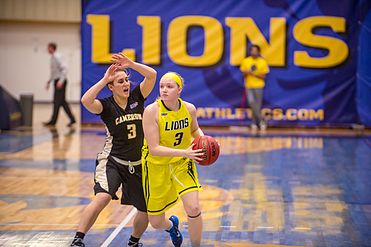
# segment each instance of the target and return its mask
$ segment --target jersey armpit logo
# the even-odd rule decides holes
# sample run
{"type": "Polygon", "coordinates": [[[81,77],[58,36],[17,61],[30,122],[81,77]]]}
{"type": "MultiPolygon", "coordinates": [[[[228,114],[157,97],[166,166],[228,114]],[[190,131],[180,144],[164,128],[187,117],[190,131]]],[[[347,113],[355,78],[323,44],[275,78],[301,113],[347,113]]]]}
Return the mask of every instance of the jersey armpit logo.
{"type": "Polygon", "coordinates": [[[130,109],[133,109],[138,106],[138,102],[135,102],[130,105],[130,109]]]}

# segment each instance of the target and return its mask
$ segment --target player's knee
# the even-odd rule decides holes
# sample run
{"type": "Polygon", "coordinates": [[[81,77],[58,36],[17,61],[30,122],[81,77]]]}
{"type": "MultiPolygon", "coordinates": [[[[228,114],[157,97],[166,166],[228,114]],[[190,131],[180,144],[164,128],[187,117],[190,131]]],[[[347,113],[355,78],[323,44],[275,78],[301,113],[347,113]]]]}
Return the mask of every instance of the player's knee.
{"type": "Polygon", "coordinates": [[[138,210],[138,211],[135,217],[135,221],[140,221],[140,222],[148,224],[149,221],[148,216],[146,212],[143,212],[138,210]]]}
{"type": "Polygon", "coordinates": [[[98,207],[105,207],[112,199],[111,195],[110,195],[106,193],[98,193],[95,199],[94,200],[98,207]]]}
{"type": "Polygon", "coordinates": [[[161,218],[157,218],[151,217],[150,216],[149,221],[151,225],[154,229],[160,229],[164,228],[164,223],[162,219],[161,218]]]}
{"type": "Polygon", "coordinates": [[[162,228],[162,223],[157,221],[150,221],[151,226],[155,229],[162,229],[163,227],[162,228]]]}
{"type": "Polygon", "coordinates": [[[199,205],[197,204],[193,205],[188,205],[185,209],[188,216],[193,217],[199,214],[200,214],[201,210],[199,205]]]}

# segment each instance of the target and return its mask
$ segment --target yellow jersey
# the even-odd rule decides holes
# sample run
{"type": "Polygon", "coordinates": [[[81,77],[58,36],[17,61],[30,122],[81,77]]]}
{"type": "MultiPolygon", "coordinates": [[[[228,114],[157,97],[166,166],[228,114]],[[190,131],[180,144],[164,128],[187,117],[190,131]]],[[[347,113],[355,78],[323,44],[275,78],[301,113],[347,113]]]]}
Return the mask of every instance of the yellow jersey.
{"type": "MultiPolygon", "coordinates": [[[[159,145],[171,148],[178,149],[187,149],[191,144],[191,132],[192,118],[184,102],[180,98],[179,100],[180,107],[178,111],[173,111],[167,108],[161,100],[155,100],[159,105],[158,119],[159,133],[160,142],[159,145]]],[[[148,147],[144,139],[144,145],[142,149],[142,158],[149,162],[153,164],[159,164],[168,165],[166,164],[177,162],[185,157],[176,157],[158,156],[154,156],[149,153],[148,147]]]]}
{"type": "MultiPolygon", "coordinates": [[[[242,60],[240,67],[241,72],[242,71],[250,70],[253,74],[262,75],[266,74],[269,72],[269,68],[267,63],[263,58],[259,57],[258,56],[255,60],[253,57],[250,56],[242,60]]],[[[248,75],[246,76],[245,77],[245,87],[250,88],[262,88],[266,85],[264,79],[258,78],[254,76],[248,75]]]]}

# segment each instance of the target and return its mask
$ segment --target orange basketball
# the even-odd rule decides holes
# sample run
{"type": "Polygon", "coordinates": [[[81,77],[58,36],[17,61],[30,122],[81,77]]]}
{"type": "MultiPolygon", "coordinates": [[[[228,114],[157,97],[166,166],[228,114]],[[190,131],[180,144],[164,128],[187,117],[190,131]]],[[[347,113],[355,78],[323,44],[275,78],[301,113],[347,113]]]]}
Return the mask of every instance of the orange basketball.
{"type": "Polygon", "coordinates": [[[200,165],[207,166],[212,164],[218,159],[220,152],[220,145],[213,137],[209,136],[200,136],[193,140],[194,145],[195,144],[192,149],[201,149],[205,150],[204,156],[202,157],[203,159],[202,161],[198,162],[200,165]]]}

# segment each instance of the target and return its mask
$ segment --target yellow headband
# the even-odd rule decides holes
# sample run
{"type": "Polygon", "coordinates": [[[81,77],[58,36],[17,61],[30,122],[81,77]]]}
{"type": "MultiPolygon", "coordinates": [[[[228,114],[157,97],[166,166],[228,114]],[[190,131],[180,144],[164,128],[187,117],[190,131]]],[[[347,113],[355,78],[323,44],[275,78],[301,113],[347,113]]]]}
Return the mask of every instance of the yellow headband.
{"type": "Polygon", "coordinates": [[[168,72],[162,76],[161,79],[166,78],[174,80],[178,85],[181,89],[183,86],[183,81],[181,77],[177,74],[173,72],[168,72]]]}

